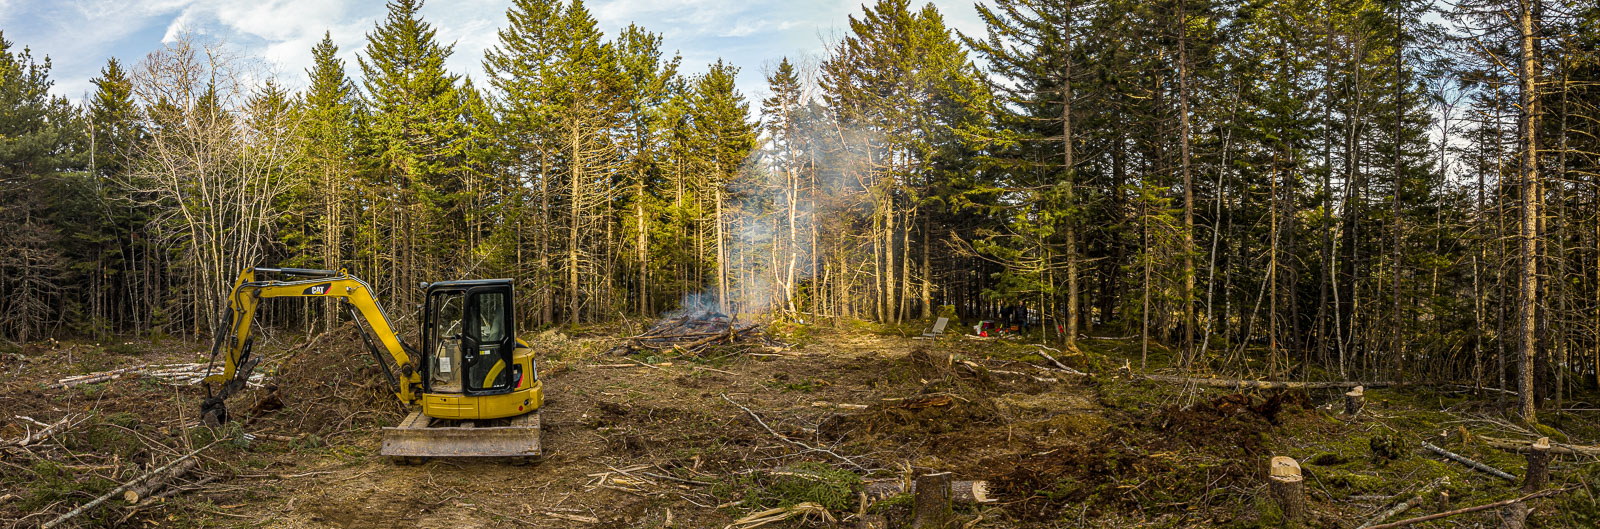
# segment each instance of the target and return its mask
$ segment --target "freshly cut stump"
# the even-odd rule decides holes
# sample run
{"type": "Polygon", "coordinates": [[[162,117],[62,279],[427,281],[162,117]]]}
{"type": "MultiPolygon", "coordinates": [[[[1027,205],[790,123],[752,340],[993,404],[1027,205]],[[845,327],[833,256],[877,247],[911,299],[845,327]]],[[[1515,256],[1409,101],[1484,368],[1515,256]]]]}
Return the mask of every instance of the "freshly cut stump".
{"type": "Polygon", "coordinates": [[[1296,522],[1304,521],[1308,515],[1304,495],[1304,482],[1300,466],[1292,457],[1276,456],[1271,459],[1269,467],[1269,488],[1274,499],[1279,507],[1285,521],[1296,522]]]}
{"type": "Polygon", "coordinates": [[[912,529],[944,529],[950,526],[953,519],[952,495],[951,483],[953,478],[950,472],[942,472],[917,476],[913,498],[913,512],[912,529]]]}
{"type": "Polygon", "coordinates": [[[1541,437],[1532,444],[1526,455],[1527,464],[1523,489],[1526,493],[1536,492],[1544,488],[1549,480],[1549,464],[1551,456],[1551,444],[1548,437],[1541,437]]]}
{"type": "Polygon", "coordinates": [[[1350,391],[1345,393],[1345,414],[1352,416],[1357,415],[1364,405],[1364,388],[1361,386],[1357,386],[1350,391]]]}

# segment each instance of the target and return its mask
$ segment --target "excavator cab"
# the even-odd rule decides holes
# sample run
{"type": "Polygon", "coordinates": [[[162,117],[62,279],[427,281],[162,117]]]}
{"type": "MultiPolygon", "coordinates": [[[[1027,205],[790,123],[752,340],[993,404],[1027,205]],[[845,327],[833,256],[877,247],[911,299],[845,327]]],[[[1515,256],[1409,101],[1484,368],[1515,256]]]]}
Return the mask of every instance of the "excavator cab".
{"type": "Polygon", "coordinates": [[[422,392],[421,406],[396,427],[386,428],[381,454],[406,462],[419,457],[511,457],[523,460],[539,455],[539,413],[543,396],[531,347],[515,338],[515,317],[512,309],[513,291],[510,279],[444,281],[424,285],[421,358],[422,392]]]}
{"type": "Polygon", "coordinates": [[[513,389],[512,383],[521,377],[521,366],[513,364],[513,354],[517,346],[511,309],[511,287],[509,283],[497,284],[492,280],[435,283],[428,286],[424,312],[424,342],[428,365],[424,386],[433,392],[458,393],[475,396],[504,394],[513,389]]]}

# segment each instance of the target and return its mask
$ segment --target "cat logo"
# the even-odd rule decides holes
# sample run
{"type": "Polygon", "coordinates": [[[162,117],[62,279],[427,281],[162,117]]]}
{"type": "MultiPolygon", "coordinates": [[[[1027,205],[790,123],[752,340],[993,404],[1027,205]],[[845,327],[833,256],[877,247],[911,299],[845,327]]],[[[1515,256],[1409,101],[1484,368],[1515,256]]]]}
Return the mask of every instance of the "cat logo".
{"type": "Polygon", "coordinates": [[[324,284],[314,285],[307,288],[303,291],[303,295],[312,296],[317,296],[324,295],[332,283],[326,283],[324,284]]]}

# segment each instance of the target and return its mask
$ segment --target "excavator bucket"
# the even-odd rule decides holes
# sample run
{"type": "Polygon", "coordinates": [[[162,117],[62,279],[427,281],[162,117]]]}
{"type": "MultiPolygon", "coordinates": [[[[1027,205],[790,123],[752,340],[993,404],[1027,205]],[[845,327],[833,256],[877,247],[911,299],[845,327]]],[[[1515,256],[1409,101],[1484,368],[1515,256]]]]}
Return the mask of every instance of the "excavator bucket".
{"type": "Polygon", "coordinates": [[[529,459],[540,456],[540,413],[535,411],[508,419],[476,421],[455,421],[434,419],[425,415],[419,410],[415,410],[397,427],[385,427],[381,454],[403,461],[418,458],[447,457],[487,457],[529,459]]]}

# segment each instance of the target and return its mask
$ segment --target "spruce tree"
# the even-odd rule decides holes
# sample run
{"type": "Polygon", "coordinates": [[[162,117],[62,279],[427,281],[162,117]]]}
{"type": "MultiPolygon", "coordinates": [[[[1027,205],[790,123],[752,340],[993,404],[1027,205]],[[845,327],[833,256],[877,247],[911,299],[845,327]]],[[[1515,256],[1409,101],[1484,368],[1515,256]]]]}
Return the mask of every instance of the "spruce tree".
{"type": "Polygon", "coordinates": [[[451,217],[460,213],[455,193],[462,187],[455,169],[462,161],[452,153],[465,133],[460,120],[459,99],[455,93],[459,76],[445,71],[444,62],[452,54],[453,46],[439,44],[435,29],[420,17],[421,0],[395,0],[388,3],[388,15],[367,36],[367,48],[358,61],[363,74],[363,102],[370,113],[366,121],[364,152],[370,157],[379,193],[375,213],[394,212],[392,219],[375,219],[374,225],[390,224],[378,230],[377,242],[391,245],[375,262],[389,262],[386,283],[390,292],[408,302],[416,297],[413,288],[405,287],[459,265],[466,254],[459,245],[462,234],[448,231],[451,217]]]}
{"type": "Polygon", "coordinates": [[[739,173],[756,144],[758,124],[748,121],[749,105],[734,83],[739,69],[720,60],[710,66],[708,71],[695,79],[693,86],[692,113],[693,133],[699,165],[708,177],[708,185],[711,189],[711,207],[715,224],[713,228],[717,268],[717,295],[720,312],[731,313],[729,269],[730,265],[727,244],[725,209],[725,188],[739,173]]]}

